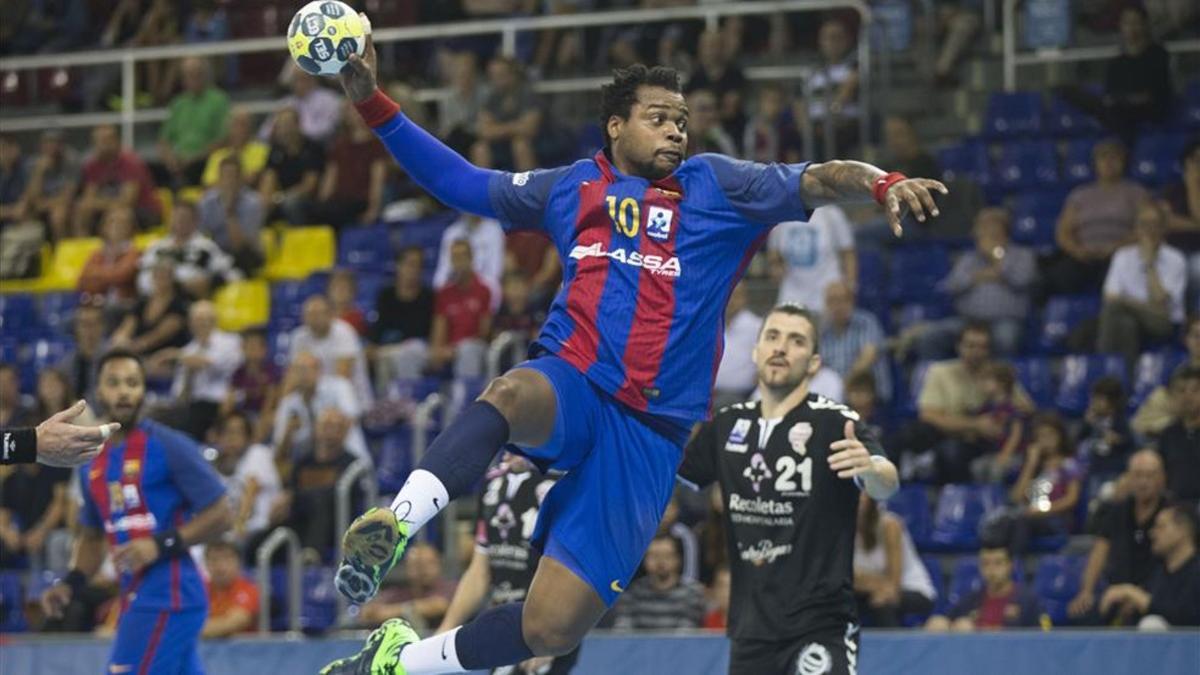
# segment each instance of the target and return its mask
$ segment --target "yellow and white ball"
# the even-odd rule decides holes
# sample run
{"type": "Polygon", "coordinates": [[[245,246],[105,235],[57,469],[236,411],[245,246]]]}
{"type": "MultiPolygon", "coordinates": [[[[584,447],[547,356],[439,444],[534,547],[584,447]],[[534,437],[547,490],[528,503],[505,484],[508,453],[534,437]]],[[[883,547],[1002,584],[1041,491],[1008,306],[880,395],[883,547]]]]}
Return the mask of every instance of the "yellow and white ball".
{"type": "Polygon", "coordinates": [[[336,76],[352,54],[363,55],[369,26],[357,12],[345,3],[335,0],[313,0],[297,11],[290,23],[287,33],[289,52],[301,69],[313,75],[336,76]]]}

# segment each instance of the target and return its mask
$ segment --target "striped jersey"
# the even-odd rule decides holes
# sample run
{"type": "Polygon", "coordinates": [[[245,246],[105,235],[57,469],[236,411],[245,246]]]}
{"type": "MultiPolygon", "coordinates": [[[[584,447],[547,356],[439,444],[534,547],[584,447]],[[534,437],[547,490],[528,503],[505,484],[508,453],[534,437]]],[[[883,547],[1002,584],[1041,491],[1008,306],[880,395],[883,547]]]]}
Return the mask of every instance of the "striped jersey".
{"type": "Polygon", "coordinates": [[[800,196],[800,179],[808,164],[758,164],[709,153],[688,158],[671,176],[657,181],[621,174],[602,151],[593,158],[555,169],[493,175],[488,187],[491,203],[507,229],[537,228],[551,238],[563,261],[563,283],[534,347],[556,354],[584,373],[591,382],[627,406],[685,427],[708,416],[711,392],[723,347],[723,315],[729,294],[774,223],[809,218],[800,196]]]}
{"type": "MultiPolygon", "coordinates": [[[[179,527],[194,514],[212,505],[225,494],[219,474],[203,459],[199,445],[187,436],[153,421],[143,420],[129,432],[121,444],[107,443],[99,455],[79,469],[83,505],[80,512],[81,523],[87,527],[103,531],[111,548],[138,538],[144,538],[179,527]]],[[[123,610],[179,610],[206,606],[205,586],[195,563],[189,554],[169,559],[161,558],[137,574],[122,573],[120,579],[123,610]]]]}

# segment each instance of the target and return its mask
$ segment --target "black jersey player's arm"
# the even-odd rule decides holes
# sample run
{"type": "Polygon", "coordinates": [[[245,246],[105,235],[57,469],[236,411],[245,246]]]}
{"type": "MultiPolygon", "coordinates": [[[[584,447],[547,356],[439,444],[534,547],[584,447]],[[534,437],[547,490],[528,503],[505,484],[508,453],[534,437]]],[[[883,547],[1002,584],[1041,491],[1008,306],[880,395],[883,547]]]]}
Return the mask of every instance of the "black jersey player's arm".
{"type": "Polygon", "coordinates": [[[870,434],[852,420],[846,420],[844,428],[844,439],[833,443],[829,448],[834,452],[828,458],[829,465],[839,478],[856,480],[872,499],[885,500],[894,494],[899,488],[898,472],[894,464],[882,454],[882,449],[870,434]],[[860,435],[864,436],[863,440],[858,439],[860,435]]]}
{"type": "Polygon", "coordinates": [[[844,160],[835,160],[811,165],[803,173],[800,184],[801,199],[811,209],[829,204],[878,200],[885,208],[889,223],[897,236],[902,232],[900,223],[905,206],[920,221],[925,221],[927,212],[930,216],[937,216],[939,212],[930,191],[948,194],[947,188],[939,181],[922,178],[908,178],[892,183],[883,196],[876,196],[877,182],[891,175],[876,167],[863,162],[844,160]]]}
{"type": "Polygon", "coordinates": [[[477,546],[467,569],[459,581],[441,623],[436,633],[441,633],[463,624],[476,614],[484,604],[491,581],[488,555],[485,549],[477,546]]]}
{"type": "Polygon", "coordinates": [[[716,417],[698,426],[694,431],[690,440],[685,448],[684,457],[677,471],[677,479],[694,489],[701,490],[717,479],[716,464],[716,417]]]}

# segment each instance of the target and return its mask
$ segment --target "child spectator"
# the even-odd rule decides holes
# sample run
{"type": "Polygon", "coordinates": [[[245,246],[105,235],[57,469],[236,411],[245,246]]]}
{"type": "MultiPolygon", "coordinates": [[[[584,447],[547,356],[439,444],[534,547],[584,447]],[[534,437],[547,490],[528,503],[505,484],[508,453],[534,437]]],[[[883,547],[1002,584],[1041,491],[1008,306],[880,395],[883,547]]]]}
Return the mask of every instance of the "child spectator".
{"type": "MultiPolygon", "coordinates": [[[[1091,387],[1089,404],[1084,416],[1084,422],[1076,443],[1089,478],[1089,486],[1098,487],[1101,483],[1114,479],[1125,470],[1130,455],[1134,449],[1133,437],[1125,410],[1125,399],[1121,382],[1112,376],[1098,379],[1091,387]]],[[[1096,494],[1095,489],[1089,489],[1088,494],[1096,494]]]]}
{"type": "Polygon", "coordinates": [[[1024,446],[1024,426],[1026,414],[1016,404],[1016,371],[1011,365],[1003,363],[991,363],[984,369],[983,386],[988,400],[978,414],[990,417],[1003,432],[998,438],[983,441],[993,445],[992,451],[976,459],[972,466],[974,477],[981,482],[999,482],[1009,478],[1021,463],[1020,453],[1024,446]]]}
{"type": "Polygon", "coordinates": [[[530,284],[527,278],[519,272],[506,273],[502,283],[502,303],[493,323],[493,336],[508,331],[516,333],[519,339],[526,343],[530,342],[535,338],[545,319],[545,311],[530,305],[530,284]]]}
{"type": "Polygon", "coordinates": [[[984,544],[979,552],[979,569],[983,582],[982,588],[966,595],[944,615],[938,614],[930,617],[925,625],[926,631],[943,632],[950,630],[958,632],[970,632],[978,630],[996,630],[1008,628],[1032,628],[1038,626],[1041,618],[1041,610],[1036,596],[1030,590],[1017,585],[1013,580],[1013,557],[1003,545],[984,544]]]}
{"type": "Polygon", "coordinates": [[[329,279],[327,291],[334,315],[351,326],[360,337],[366,336],[368,330],[366,316],[356,304],[357,284],[353,271],[345,269],[339,269],[332,272],[329,279]]]}
{"type": "Polygon", "coordinates": [[[206,639],[231,637],[237,634],[255,631],[255,623],[259,610],[259,591],[256,585],[242,575],[238,550],[234,544],[226,541],[216,541],[206,545],[204,558],[207,575],[208,615],[200,635],[206,639]]]}
{"type": "Polygon", "coordinates": [[[252,416],[255,421],[253,438],[262,443],[269,437],[275,409],[280,397],[279,385],[281,377],[278,367],[269,357],[267,335],[263,329],[250,329],[242,333],[242,363],[233,374],[228,395],[222,406],[222,416],[228,415],[237,410],[252,416]]]}

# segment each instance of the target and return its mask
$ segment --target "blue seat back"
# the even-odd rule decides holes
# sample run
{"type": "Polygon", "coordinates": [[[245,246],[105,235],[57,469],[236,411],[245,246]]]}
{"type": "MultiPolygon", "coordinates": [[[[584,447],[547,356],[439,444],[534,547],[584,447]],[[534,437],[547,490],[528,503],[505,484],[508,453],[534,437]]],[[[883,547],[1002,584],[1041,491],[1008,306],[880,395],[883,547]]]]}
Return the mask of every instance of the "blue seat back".
{"type": "Polygon", "coordinates": [[[1095,177],[1093,161],[1093,151],[1097,140],[1090,138],[1079,138],[1068,141],[1064,151],[1062,177],[1064,182],[1073,186],[1093,181],[1095,177]]]}
{"type": "Polygon", "coordinates": [[[1046,555],[1040,558],[1036,567],[1034,587],[1043,609],[1048,614],[1055,625],[1061,625],[1067,623],[1066,605],[1073,599],[1080,589],[1083,570],[1087,560],[1081,556],[1046,555]]]}
{"type": "Polygon", "coordinates": [[[1092,295],[1080,295],[1076,296],[1054,296],[1047,301],[1042,318],[1042,327],[1035,340],[1035,346],[1042,354],[1063,354],[1066,350],[1066,341],[1071,332],[1086,319],[1098,316],[1101,308],[1100,297],[1092,295]]]}
{"type": "Polygon", "coordinates": [[[1136,410],[1150,395],[1157,387],[1166,385],[1175,368],[1186,359],[1185,353],[1174,350],[1160,350],[1155,352],[1147,352],[1140,356],[1134,370],[1132,385],[1128,403],[1130,410],[1136,410]]]}
{"type": "Polygon", "coordinates": [[[1122,358],[1116,355],[1091,354],[1087,355],[1071,355],[1063,358],[1058,387],[1053,404],[1063,413],[1070,416],[1079,416],[1086,410],[1092,385],[1096,380],[1107,376],[1116,378],[1124,383],[1125,379],[1125,366],[1122,358]]]}
{"type": "Polygon", "coordinates": [[[337,260],[339,266],[350,267],[357,272],[366,271],[379,271],[387,268],[394,263],[394,256],[390,243],[390,234],[388,228],[382,225],[369,226],[344,229],[339,235],[337,260]]]}
{"type": "Polygon", "coordinates": [[[1068,46],[1071,41],[1073,20],[1070,0],[1026,0],[1021,7],[1023,18],[1021,25],[1022,43],[1026,49],[1056,49],[1068,46]]]}
{"type": "Polygon", "coordinates": [[[930,503],[926,486],[919,484],[905,484],[891,497],[886,502],[887,509],[903,520],[915,544],[919,545],[923,544],[929,535],[932,523],[930,503]]]}
{"type": "Polygon", "coordinates": [[[1040,133],[1042,116],[1041,105],[1041,95],[1036,92],[997,92],[990,95],[984,121],[984,135],[992,140],[1009,139],[1034,136],[1040,133]]]}
{"type": "Polygon", "coordinates": [[[947,275],[950,269],[949,255],[944,247],[934,244],[917,244],[898,248],[892,253],[889,278],[898,282],[889,285],[889,298],[894,302],[928,302],[936,300],[939,294],[937,286],[947,275]]]}
{"type": "Polygon", "coordinates": [[[1032,356],[1013,360],[1018,380],[1040,409],[1052,406],[1055,394],[1052,369],[1050,361],[1047,357],[1032,356]]]}
{"type": "Polygon", "coordinates": [[[966,484],[953,484],[944,486],[938,500],[934,516],[932,533],[930,539],[931,544],[946,550],[973,550],[979,546],[978,525],[985,514],[1003,503],[1003,496],[995,486],[989,486],[966,484]]]}
{"type": "Polygon", "coordinates": [[[951,181],[963,179],[971,180],[984,185],[990,176],[989,166],[990,162],[986,145],[977,139],[970,139],[958,144],[941,148],[937,153],[938,162],[942,169],[942,178],[947,181],[951,181]]]}
{"type": "Polygon", "coordinates": [[[1056,185],[1059,180],[1058,159],[1054,144],[1044,141],[1022,141],[1024,142],[1006,144],[1002,149],[993,170],[994,176],[993,183],[1003,189],[1013,191],[1036,187],[1044,187],[1056,185]]]}
{"type": "Polygon", "coordinates": [[[1177,134],[1151,133],[1140,137],[1134,147],[1130,158],[1129,171],[1132,177],[1139,182],[1154,186],[1162,185],[1178,179],[1181,174],[1180,155],[1187,142],[1186,136],[1177,134]]]}

